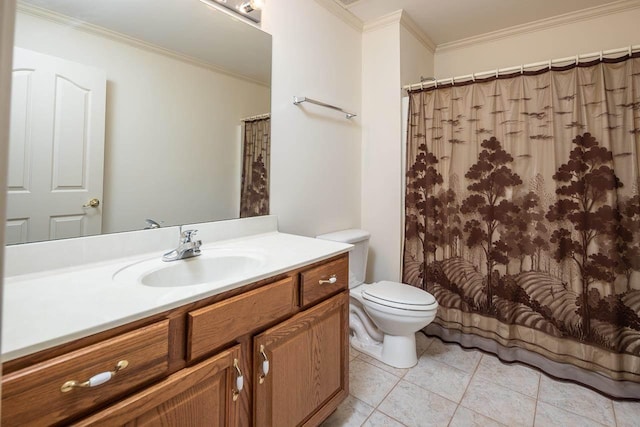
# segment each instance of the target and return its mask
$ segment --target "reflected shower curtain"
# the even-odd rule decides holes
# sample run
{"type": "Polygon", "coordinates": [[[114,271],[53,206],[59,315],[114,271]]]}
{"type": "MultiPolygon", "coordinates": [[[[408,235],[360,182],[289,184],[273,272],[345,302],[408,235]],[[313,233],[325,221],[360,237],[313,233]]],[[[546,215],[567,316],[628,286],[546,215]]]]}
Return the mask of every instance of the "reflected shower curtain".
{"type": "Polygon", "coordinates": [[[270,156],[270,118],[264,118],[245,122],[243,144],[243,164],[241,186],[240,218],[269,214],[269,178],[270,156]]]}
{"type": "Polygon", "coordinates": [[[450,340],[496,352],[502,359],[525,361],[559,377],[576,380],[618,397],[640,397],[640,184],[638,172],[640,161],[640,58],[626,57],[478,81],[410,92],[407,158],[403,281],[431,292],[441,305],[436,319],[428,331],[450,340]]]}

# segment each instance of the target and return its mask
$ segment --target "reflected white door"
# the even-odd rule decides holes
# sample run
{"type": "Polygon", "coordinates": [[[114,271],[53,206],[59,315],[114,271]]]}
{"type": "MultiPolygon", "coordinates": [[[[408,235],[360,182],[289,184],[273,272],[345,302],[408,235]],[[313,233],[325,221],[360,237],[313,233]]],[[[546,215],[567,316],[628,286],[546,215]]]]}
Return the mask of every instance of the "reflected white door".
{"type": "Polygon", "coordinates": [[[92,207],[89,202],[92,198],[102,202],[103,180],[106,87],[106,75],[103,71],[59,58],[15,47],[12,88],[8,180],[7,244],[11,244],[100,234],[102,221],[102,204],[92,207]]]}

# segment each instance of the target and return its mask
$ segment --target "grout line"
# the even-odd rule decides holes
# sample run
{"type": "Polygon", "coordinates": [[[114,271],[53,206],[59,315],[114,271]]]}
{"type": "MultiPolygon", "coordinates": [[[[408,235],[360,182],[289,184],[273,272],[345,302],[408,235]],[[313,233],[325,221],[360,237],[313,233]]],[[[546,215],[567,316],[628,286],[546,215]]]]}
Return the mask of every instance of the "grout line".
{"type": "MultiPolygon", "coordinates": [[[[465,395],[466,395],[471,383],[477,372],[484,357],[495,357],[493,354],[481,352],[478,350],[482,355],[474,371],[462,397],[458,406],[491,420],[501,425],[504,425],[504,423],[486,415],[481,414],[474,410],[461,405],[465,395]]],[[[488,381],[493,384],[511,391],[516,392],[499,384],[492,382],[494,381],[488,381]]],[[[534,421],[535,419],[535,411],[534,413],[534,421]]]]}
{"type": "MultiPolygon", "coordinates": [[[[551,406],[574,415],[584,418],[602,425],[607,426],[599,421],[593,418],[584,414],[578,413],[571,409],[567,407],[558,405],[558,404],[550,402],[542,401],[544,403],[551,406]]],[[[617,426],[616,414],[615,413],[615,408],[611,399],[609,399],[609,403],[611,404],[612,410],[614,417],[613,422],[614,420],[614,426],[617,426]]],[[[562,383],[551,378],[549,378],[555,382],[562,383]]],[[[581,387],[580,385],[576,384],[570,384],[575,385],[581,387]]]]}
{"type": "Polygon", "coordinates": [[[538,384],[535,401],[534,414],[533,424],[535,427],[535,424],[537,416],[537,411],[540,401],[539,399],[542,379],[542,375],[540,373],[538,379],[538,384]]]}

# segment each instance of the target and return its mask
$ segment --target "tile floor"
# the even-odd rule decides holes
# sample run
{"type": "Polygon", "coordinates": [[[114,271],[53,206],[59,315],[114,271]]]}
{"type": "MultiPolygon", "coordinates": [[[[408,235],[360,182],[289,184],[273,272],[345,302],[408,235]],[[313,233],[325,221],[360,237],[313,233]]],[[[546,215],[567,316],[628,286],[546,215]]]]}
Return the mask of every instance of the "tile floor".
{"type": "Polygon", "coordinates": [[[640,427],[640,402],[621,402],[613,401],[579,385],[556,381],[526,366],[514,364],[503,364],[494,356],[475,350],[465,350],[454,344],[446,344],[437,339],[417,334],[419,363],[411,369],[392,368],[352,349],[350,367],[350,395],[334,413],[323,423],[323,427],[346,426],[448,426],[452,427],[483,426],[580,426],[640,427]]]}

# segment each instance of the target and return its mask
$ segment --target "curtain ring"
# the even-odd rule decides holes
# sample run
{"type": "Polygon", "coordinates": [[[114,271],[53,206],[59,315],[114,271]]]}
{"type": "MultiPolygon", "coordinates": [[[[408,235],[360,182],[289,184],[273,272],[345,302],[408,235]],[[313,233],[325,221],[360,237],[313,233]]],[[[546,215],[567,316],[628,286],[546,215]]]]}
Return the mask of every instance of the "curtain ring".
{"type": "Polygon", "coordinates": [[[438,80],[435,80],[434,84],[436,85],[433,87],[437,89],[438,85],[438,80]]]}
{"type": "Polygon", "coordinates": [[[548,65],[548,69],[551,70],[552,70],[552,60],[549,60],[548,65]]]}
{"type": "Polygon", "coordinates": [[[453,86],[455,85],[455,77],[452,77],[451,80],[452,87],[453,86]]]}
{"type": "Polygon", "coordinates": [[[424,88],[424,82],[422,81],[421,80],[420,85],[421,90],[425,89],[424,88]]]}
{"type": "Polygon", "coordinates": [[[521,65],[520,68],[520,74],[523,75],[524,73],[524,65],[521,65]]]}
{"type": "Polygon", "coordinates": [[[600,51],[600,62],[604,61],[603,60],[603,51],[600,51]]]}
{"type": "Polygon", "coordinates": [[[472,73],[471,77],[472,75],[472,81],[475,82],[475,73],[472,73]]]}
{"type": "Polygon", "coordinates": [[[578,66],[579,64],[579,55],[580,54],[576,55],[576,60],[575,65],[578,66]]]}
{"type": "Polygon", "coordinates": [[[630,44],[629,49],[629,57],[632,57],[633,51],[632,53],[633,49],[633,48],[630,44]]]}

